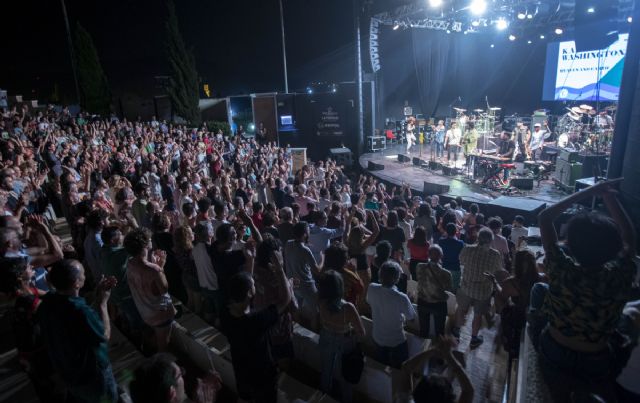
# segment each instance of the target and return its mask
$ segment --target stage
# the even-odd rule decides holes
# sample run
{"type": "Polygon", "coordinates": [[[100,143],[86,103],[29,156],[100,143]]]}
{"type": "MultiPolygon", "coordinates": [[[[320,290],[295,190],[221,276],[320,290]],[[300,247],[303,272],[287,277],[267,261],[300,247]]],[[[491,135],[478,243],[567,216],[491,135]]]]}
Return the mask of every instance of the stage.
{"type": "MultiPolygon", "coordinates": [[[[445,200],[461,197],[465,203],[476,203],[489,207],[485,211],[490,212],[499,210],[504,215],[504,210],[515,210],[513,214],[506,213],[505,218],[517,214],[529,215],[528,221],[533,221],[536,214],[546,206],[554,204],[567,195],[558,189],[552,180],[534,181],[534,186],[532,190],[522,190],[522,194],[505,196],[499,192],[485,189],[468,177],[471,173],[464,168],[464,157],[460,156],[455,165],[464,173],[451,176],[446,175],[440,170],[430,170],[413,164],[412,159],[416,157],[428,162],[430,158],[431,152],[429,145],[423,145],[422,153],[420,153],[419,145],[413,146],[411,154],[406,154],[406,144],[392,146],[382,151],[363,154],[358,160],[361,168],[380,180],[392,186],[400,186],[404,183],[408,184],[413,192],[422,195],[426,185],[428,189],[435,189],[426,195],[437,194],[445,200]],[[410,157],[408,162],[399,162],[398,153],[410,157]],[[368,170],[370,163],[377,164],[384,169],[368,170]]],[[[448,164],[445,151],[444,165],[448,164]]]]}

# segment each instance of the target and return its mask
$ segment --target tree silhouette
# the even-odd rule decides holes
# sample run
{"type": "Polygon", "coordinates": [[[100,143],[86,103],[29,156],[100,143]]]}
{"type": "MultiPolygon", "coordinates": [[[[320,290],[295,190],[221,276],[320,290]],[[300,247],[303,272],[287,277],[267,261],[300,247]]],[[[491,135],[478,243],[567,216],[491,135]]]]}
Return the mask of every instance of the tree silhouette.
{"type": "Polygon", "coordinates": [[[111,97],[111,93],[108,84],[107,78],[102,67],[91,35],[78,23],[76,27],[75,38],[76,58],[81,96],[80,104],[86,111],[98,114],[108,115],[110,111],[111,97]]]}

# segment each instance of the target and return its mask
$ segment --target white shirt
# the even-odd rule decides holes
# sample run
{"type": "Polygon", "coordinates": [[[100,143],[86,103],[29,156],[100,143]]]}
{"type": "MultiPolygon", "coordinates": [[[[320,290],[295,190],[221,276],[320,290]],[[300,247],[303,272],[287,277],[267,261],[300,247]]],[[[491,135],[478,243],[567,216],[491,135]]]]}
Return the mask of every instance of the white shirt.
{"type": "Polygon", "coordinates": [[[404,330],[405,321],[416,319],[416,313],[414,308],[406,294],[399,292],[396,287],[389,288],[384,287],[380,284],[373,283],[369,285],[366,299],[372,309],[373,335],[373,339],[377,345],[387,347],[395,347],[406,341],[404,330]]]}
{"type": "Polygon", "coordinates": [[[457,128],[455,129],[450,129],[447,131],[448,143],[446,144],[450,145],[459,146],[460,144],[461,139],[462,135],[461,129],[457,128]]]}
{"type": "Polygon", "coordinates": [[[192,252],[192,256],[194,260],[196,268],[199,286],[209,290],[218,290],[218,281],[217,276],[212,265],[211,259],[207,251],[207,245],[203,242],[199,242],[194,245],[192,252]]]}
{"type": "Polygon", "coordinates": [[[517,245],[518,241],[520,237],[527,237],[528,235],[528,228],[524,227],[512,227],[512,231],[509,239],[517,245]]]}

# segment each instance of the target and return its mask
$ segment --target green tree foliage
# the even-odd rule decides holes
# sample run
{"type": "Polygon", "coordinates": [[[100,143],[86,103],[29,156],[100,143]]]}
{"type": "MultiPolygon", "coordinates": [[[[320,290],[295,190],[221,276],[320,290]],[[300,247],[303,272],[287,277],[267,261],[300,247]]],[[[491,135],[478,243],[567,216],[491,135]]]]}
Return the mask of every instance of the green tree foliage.
{"type": "Polygon", "coordinates": [[[84,109],[89,112],[99,114],[108,115],[110,111],[111,97],[111,93],[108,84],[107,78],[101,65],[96,48],[90,34],[78,23],[76,27],[75,37],[76,59],[78,75],[78,79],[81,93],[81,104],[84,109]]]}
{"type": "Polygon", "coordinates": [[[166,29],[166,49],[170,72],[170,78],[167,90],[176,114],[193,124],[199,124],[201,117],[199,107],[199,83],[193,53],[187,49],[180,32],[174,4],[172,0],[167,0],[168,17],[165,25],[166,29]]]}

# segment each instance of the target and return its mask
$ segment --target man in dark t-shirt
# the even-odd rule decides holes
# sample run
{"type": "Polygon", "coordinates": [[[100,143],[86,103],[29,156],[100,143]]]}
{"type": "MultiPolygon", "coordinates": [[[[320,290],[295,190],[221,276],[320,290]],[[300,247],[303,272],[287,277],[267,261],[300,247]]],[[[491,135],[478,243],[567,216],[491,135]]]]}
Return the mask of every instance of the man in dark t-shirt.
{"type": "Polygon", "coordinates": [[[255,284],[251,275],[246,272],[238,273],[229,279],[228,288],[228,308],[222,315],[222,329],[229,341],[238,394],[241,399],[249,401],[275,403],[277,399],[277,369],[276,364],[271,354],[269,339],[269,331],[278,321],[279,315],[286,310],[291,302],[291,289],[282,267],[282,256],[279,252],[275,252],[271,260],[271,265],[276,275],[283,299],[276,305],[270,305],[262,310],[251,311],[251,300],[255,294],[255,284]]]}

